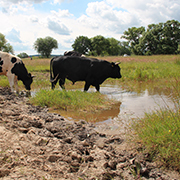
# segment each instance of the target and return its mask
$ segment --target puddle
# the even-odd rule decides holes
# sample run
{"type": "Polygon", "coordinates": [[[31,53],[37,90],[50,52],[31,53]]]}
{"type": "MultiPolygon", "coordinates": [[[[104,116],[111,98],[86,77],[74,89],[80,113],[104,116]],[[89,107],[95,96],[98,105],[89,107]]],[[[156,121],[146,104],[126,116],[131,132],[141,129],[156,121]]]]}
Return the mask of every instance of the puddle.
{"type": "MultiPolygon", "coordinates": [[[[145,112],[150,112],[154,110],[157,110],[168,104],[168,106],[173,108],[173,104],[174,105],[168,96],[169,95],[166,91],[164,92],[159,92],[156,88],[152,90],[152,88],[150,89],[140,90],[139,93],[133,92],[128,92],[122,89],[121,86],[117,85],[110,85],[106,84],[102,86],[101,85],[100,91],[102,94],[106,94],[110,99],[112,98],[116,99],[119,103],[115,105],[109,110],[104,111],[100,113],[92,114],[85,114],[84,117],[78,118],[74,113],[70,112],[62,112],[61,110],[60,114],[69,120],[77,120],[84,119],[88,120],[89,118],[89,122],[96,122],[96,127],[97,125],[98,130],[104,132],[104,131],[112,133],[121,132],[119,131],[125,132],[125,131],[129,124],[131,119],[139,118],[143,117],[145,112]]],[[[89,93],[94,92],[96,91],[94,87],[93,87],[88,90],[89,93]]]]}
{"type": "MultiPolygon", "coordinates": [[[[116,86],[108,85],[102,87],[101,88],[101,93],[106,95],[110,97],[108,98],[113,98],[121,102],[119,109],[119,114],[114,116],[114,117],[109,118],[108,116],[105,121],[96,123],[98,130],[103,132],[104,131],[108,131],[112,134],[114,133],[121,132],[120,131],[125,133],[126,129],[128,129],[128,125],[132,119],[135,119],[140,118],[144,116],[145,112],[151,112],[155,110],[158,110],[163,107],[167,107],[167,105],[173,109],[174,105],[169,97],[162,92],[154,91],[154,94],[150,89],[150,93],[147,89],[139,93],[133,92],[129,92],[122,90],[120,86],[116,86]],[[158,94],[160,93],[161,95],[158,94]]],[[[92,88],[91,91],[95,91],[92,88]]]]}

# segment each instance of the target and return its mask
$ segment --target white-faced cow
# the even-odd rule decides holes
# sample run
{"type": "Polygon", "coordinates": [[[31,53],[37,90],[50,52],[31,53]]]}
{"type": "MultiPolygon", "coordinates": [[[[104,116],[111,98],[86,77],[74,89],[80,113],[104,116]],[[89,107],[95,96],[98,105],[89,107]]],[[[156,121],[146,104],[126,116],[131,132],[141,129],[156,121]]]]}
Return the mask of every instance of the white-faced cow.
{"type": "Polygon", "coordinates": [[[121,78],[119,63],[109,62],[104,60],[100,60],[92,58],[83,57],[69,56],[61,56],[59,57],[55,57],[51,59],[50,66],[50,80],[52,84],[52,89],[54,89],[57,82],[59,79],[59,84],[63,90],[64,89],[65,89],[64,85],[65,81],[66,78],[73,82],[73,84],[77,81],[85,81],[84,91],[88,91],[90,85],[95,86],[95,87],[98,92],[100,88],[100,84],[101,84],[108,78],[121,78]]]}
{"type": "Polygon", "coordinates": [[[0,75],[4,75],[8,77],[9,82],[10,86],[12,92],[14,92],[13,86],[14,87],[15,85],[16,93],[20,92],[19,91],[18,89],[18,85],[17,81],[20,80],[22,81],[26,89],[30,91],[31,90],[30,86],[33,80],[33,76],[31,76],[30,72],[29,74],[24,64],[20,58],[12,55],[5,52],[1,52],[0,50],[0,75]]]}

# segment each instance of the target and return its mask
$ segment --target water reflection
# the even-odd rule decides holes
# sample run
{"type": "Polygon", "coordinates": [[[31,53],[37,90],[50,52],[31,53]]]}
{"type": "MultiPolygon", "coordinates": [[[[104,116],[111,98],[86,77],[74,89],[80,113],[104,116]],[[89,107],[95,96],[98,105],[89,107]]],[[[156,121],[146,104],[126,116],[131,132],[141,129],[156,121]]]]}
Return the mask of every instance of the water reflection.
{"type": "Polygon", "coordinates": [[[98,128],[99,131],[108,131],[112,134],[118,132],[125,132],[126,128],[128,128],[128,125],[132,119],[139,117],[139,118],[143,117],[145,112],[152,112],[150,111],[158,110],[163,107],[167,107],[167,103],[169,107],[173,108],[174,105],[168,95],[166,90],[164,94],[161,90],[160,92],[155,88],[154,90],[150,89],[150,92],[148,89],[142,90],[138,92],[131,92],[123,91],[120,87],[116,87],[108,85],[108,86],[101,87],[101,93],[106,94],[111,98],[113,98],[121,102],[119,109],[120,110],[118,116],[112,117],[114,118],[109,118],[105,121],[96,124],[98,128]]]}
{"type": "MultiPolygon", "coordinates": [[[[93,113],[95,114],[89,113],[84,113],[84,117],[82,114],[79,117],[77,113],[64,111],[65,112],[55,112],[60,114],[70,120],[77,120],[83,119],[90,122],[95,122],[97,126],[98,127],[102,127],[98,130],[106,131],[107,132],[108,127],[110,131],[116,133],[114,132],[124,131],[128,124],[130,120],[139,117],[139,118],[143,117],[145,112],[150,112],[154,110],[158,110],[163,107],[165,107],[168,103],[168,106],[173,108],[174,105],[169,97],[171,92],[166,89],[161,89],[157,87],[159,86],[148,86],[142,83],[138,84],[137,92],[130,92],[122,89],[121,86],[117,85],[111,85],[105,84],[101,86],[100,91],[102,94],[106,94],[110,99],[114,99],[119,102],[118,103],[108,110],[105,110],[99,113],[93,113]],[[103,130],[103,127],[107,128],[103,130]]],[[[87,93],[95,92],[96,91],[94,87],[91,87],[87,93]]]]}
{"type": "Polygon", "coordinates": [[[144,113],[159,109],[166,106],[167,103],[170,107],[173,107],[173,104],[170,98],[161,91],[162,92],[156,91],[150,91],[147,89],[138,93],[134,92],[130,92],[124,91],[120,88],[122,87],[104,86],[106,87],[101,87],[101,93],[106,94],[111,98],[113,98],[121,102],[120,110],[120,114],[118,115],[128,114],[133,118],[140,117],[144,116],[144,113]]]}

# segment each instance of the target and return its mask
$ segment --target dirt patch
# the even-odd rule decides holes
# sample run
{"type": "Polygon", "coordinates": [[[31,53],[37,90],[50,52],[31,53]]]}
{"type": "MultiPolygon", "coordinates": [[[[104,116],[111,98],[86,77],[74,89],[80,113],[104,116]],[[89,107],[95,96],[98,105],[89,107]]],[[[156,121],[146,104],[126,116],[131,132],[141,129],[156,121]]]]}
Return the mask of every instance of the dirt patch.
{"type": "Polygon", "coordinates": [[[28,98],[11,94],[9,88],[0,88],[0,178],[4,180],[21,179],[52,179],[93,180],[97,179],[102,180],[137,179],[160,179],[158,180],[180,179],[179,173],[172,171],[167,171],[162,169],[155,163],[148,161],[148,155],[140,153],[137,147],[128,142],[123,135],[117,134],[112,136],[105,133],[96,132],[94,125],[91,124],[84,121],[75,122],[71,122],[59,115],[54,113],[49,113],[47,108],[42,108],[37,106],[33,106],[28,103],[28,98]]]}

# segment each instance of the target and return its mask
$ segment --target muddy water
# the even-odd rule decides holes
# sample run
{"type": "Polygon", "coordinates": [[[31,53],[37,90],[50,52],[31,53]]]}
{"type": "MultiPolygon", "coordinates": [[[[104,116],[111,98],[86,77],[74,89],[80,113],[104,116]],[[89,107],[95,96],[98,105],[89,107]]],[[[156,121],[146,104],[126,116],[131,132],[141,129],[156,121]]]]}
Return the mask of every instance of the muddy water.
{"type": "MultiPolygon", "coordinates": [[[[55,113],[59,113],[66,118],[73,121],[84,120],[95,123],[99,131],[105,132],[109,131],[111,134],[119,132],[119,131],[126,132],[126,130],[129,130],[128,127],[132,120],[133,119],[137,119],[143,117],[145,112],[150,112],[154,110],[157,110],[163,107],[167,107],[167,103],[169,107],[173,107],[173,104],[168,96],[170,92],[165,91],[163,92],[160,90],[158,88],[146,85],[146,89],[143,86],[141,90],[141,84],[137,94],[137,92],[129,92],[125,90],[122,89],[120,85],[113,85],[103,84],[100,89],[101,93],[106,95],[111,99],[117,99],[115,100],[119,102],[110,108],[112,109],[106,110],[100,113],[90,114],[85,113],[85,115],[78,116],[78,113],[64,111],[58,112],[55,113]]],[[[94,92],[96,91],[94,87],[93,87],[88,90],[88,93],[94,92]]]]}
{"type": "MultiPolygon", "coordinates": [[[[151,112],[155,110],[159,110],[160,108],[167,107],[168,104],[168,106],[173,108],[173,104],[170,98],[168,96],[170,95],[166,92],[164,92],[157,90],[158,89],[152,91],[152,87],[148,87],[144,90],[139,90],[139,93],[135,92],[129,92],[122,89],[121,86],[107,85],[101,87],[101,93],[106,94],[109,98],[113,98],[119,101],[120,102],[119,107],[119,108],[114,115],[108,116],[108,113],[106,119],[106,120],[101,121],[99,118],[99,122],[96,123],[98,130],[103,132],[105,131],[109,131],[109,133],[113,134],[118,132],[122,132],[126,133],[126,131],[129,131],[129,126],[133,119],[134,120],[135,120],[144,116],[145,112],[151,112]]],[[[89,90],[92,92],[95,90],[93,88],[89,90]]]]}
{"type": "MultiPolygon", "coordinates": [[[[98,114],[86,114],[85,117],[81,117],[80,119],[83,119],[88,120],[91,122],[95,122],[96,125],[99,131],[105,132],[109,131],[109,133],[113,134],[119,132],[119,131],[126,132],[130,123],[133,119],[135,119],[143,117],[145,112],[150,112],[154,110],[157,110],[161,108],[166,106],[168,103],[168,106],[173,107],[173,104],[168,96],[169,95],[166,91],[165,93],[157,90],[152,90],[152,87],[148,87],[144,90],[139,89],[139,93],[135,92],[129,92],[122,89],[121,86],[117,85],[110,85],[106,84],[102,86],[101,85],[100,91],[102,94],[106,94],[110,99],[116,99],[119,103],[113,106],[110,110],[104,111],[98,114]]],[[[73,114],[71,114],[68,112],[61,112],[61,115],[65,116],[67,119],[72,120],[79,120],[79,117],[77,117],[73,114]]],[[[90,88],[88,92],[91,93],[91,92],[95,92],[95,88],[90,88]]]]}

